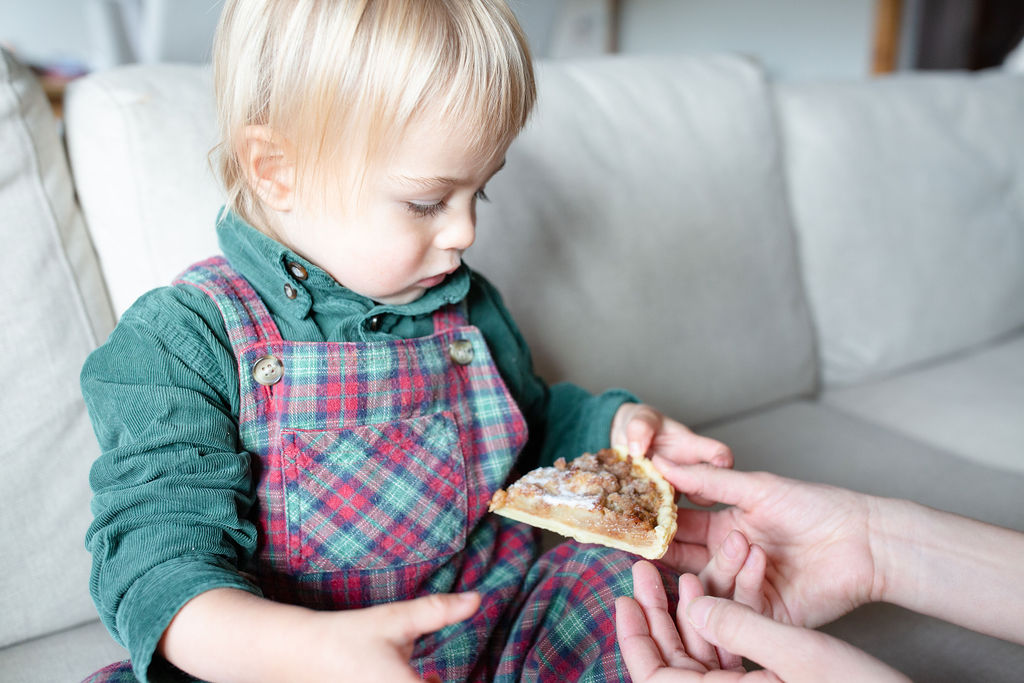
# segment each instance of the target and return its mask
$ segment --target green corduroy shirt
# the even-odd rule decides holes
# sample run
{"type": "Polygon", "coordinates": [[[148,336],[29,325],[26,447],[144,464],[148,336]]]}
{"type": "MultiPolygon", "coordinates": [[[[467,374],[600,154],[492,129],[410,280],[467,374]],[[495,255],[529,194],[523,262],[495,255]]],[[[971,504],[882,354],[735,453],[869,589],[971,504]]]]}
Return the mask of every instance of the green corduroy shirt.
{"type": "MultiPolygon", "coordinates": [[[[248,456],[238,440],[239,384],[237,364],[220,313],[212,299],[194,287],[182,285],[156,289],[142,296],[123,316],[108,340],[88,358],[81,375],[82,390],[102,453],[91,469],[93,523],[85,540],[93,558],[90,590],[104,624],[131,654],[136,674],[145,681],[158,640],[174,615],[188,600],[211,588],[230,587],[260,593],[237,569],[256,551],[257,529],[247,516],[256,494],[248,456]]],[[[470,323],[481,329],[506,385],[527,420],[530,436],[519,463],[525,469],[607,446],[611,420],[621,403],[637,399],[618,389],[595,396],[566,382],[549,386],[534,373],[528,347],[493,285],[465,266],[416,301],[400,306],[380,305],[338,284],[324,271],[225,210],[216,222],[219,242],[224,255],[261,296],[285,340],[315,342],[381,341],[430,335],[433,331],[432,313],[442,305],[466,300],[470,323]],[[297,262],[309,276],[300,281],[288,267],[297,262]],[[294,299],[285,294],[285,285],[293,288],[294,299]]]]}

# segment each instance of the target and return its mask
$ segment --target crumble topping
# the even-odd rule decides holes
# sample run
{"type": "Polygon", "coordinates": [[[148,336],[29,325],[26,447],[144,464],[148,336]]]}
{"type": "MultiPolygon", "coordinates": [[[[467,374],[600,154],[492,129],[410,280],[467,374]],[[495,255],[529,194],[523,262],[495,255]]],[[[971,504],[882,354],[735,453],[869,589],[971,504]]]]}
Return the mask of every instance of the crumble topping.
{"type": "Polygon", "coordinates": [[[526,498],[534,498],[547,505],[561,505],[596,511],[608,511],[646,530],[654,529],[658,524],[659,494],[649,479],[634,475],[632,458],[621,459],[612,449],[604,449],[595,454],[587,453],[567,463],[564,458],[559,458],[552,467],[540,468],[532,471],[510,486],[507,493],[526,498]]]}

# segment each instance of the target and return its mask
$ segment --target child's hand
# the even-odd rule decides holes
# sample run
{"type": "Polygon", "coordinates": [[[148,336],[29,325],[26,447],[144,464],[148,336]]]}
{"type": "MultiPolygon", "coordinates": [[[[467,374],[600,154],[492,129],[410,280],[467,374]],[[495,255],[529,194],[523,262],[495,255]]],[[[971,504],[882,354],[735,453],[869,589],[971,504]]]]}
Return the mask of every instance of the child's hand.
{"type": "Polygon", "coordinates": [[[332,612],[317,612],[312,623],[315,639],[303,659],[309,668],[294,675],[294,680],[315,681],[333,681],[353,679],[375,681],[417,682],[422,681],[409,664],[415,641],[420,636],[461,621],[472,615],[480,607],[480,596],[476,593],[431,595],[413,600],[403,601],[361,609],[332,612]]]}
{"type": "Polygon", "coordinates": [[[694,433],[684,425],[663,415],[652,407],[645,404],[624,403],[618,410],[613,418],[610,437],[612,447],[626,451],[634,457],[659,455],[677,464],[693,464],[706,462],[718,467],[730,468],[733,464],[733,457],[730,449],[721,442],[694,433]]]}
{"type": "Polygon", "coordinates": [[[468,618],[480,607],[481,599],[478,593],[439,594],[360,609],[318,612],[304,607],[275,602],[236,588],[215,588],[193,598],[177,613],[162,638],[157,651],[173,664],[201,680],[250,682],[296,680],[309,682],[355,680],[420,682],[409,661],[417,638],[468,618]]]}

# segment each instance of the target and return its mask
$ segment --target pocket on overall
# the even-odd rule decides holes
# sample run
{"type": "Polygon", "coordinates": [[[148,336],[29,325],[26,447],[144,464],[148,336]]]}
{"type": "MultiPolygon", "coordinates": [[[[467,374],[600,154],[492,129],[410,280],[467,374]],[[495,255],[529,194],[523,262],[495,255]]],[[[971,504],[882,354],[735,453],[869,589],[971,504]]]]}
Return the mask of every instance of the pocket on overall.
{"type": "Polygon", "coordinates": [[[327,572],[361,569],[378,569],[443,560],[464,547],[467,531],[467,489],[464,459],[453,414],[449,411],[385,424],[359,426],[337,431],[282,431],[285,474],[285,506],[292,556],[304,571],[327,572]]]}

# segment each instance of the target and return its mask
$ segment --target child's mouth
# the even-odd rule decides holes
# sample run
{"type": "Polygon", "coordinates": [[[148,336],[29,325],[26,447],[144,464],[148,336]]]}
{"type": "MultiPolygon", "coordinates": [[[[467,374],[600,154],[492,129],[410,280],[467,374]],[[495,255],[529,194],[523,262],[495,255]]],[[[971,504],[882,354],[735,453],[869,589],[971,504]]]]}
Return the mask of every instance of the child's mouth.
{"type": "Polygon", "coordinates": [[[428,278],[422,280],[417,283],[417,286],[424,288],[429,288],[437,285],[444,281],[447,276],[447,273],[443,273],[438,275],[428,278]]]}

